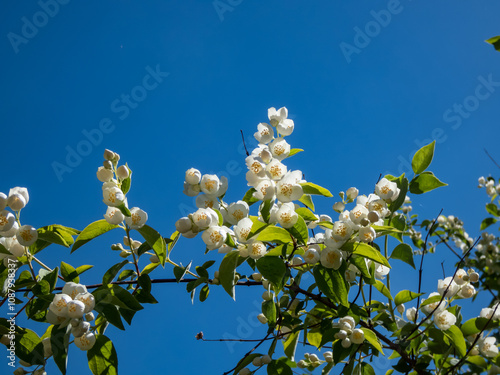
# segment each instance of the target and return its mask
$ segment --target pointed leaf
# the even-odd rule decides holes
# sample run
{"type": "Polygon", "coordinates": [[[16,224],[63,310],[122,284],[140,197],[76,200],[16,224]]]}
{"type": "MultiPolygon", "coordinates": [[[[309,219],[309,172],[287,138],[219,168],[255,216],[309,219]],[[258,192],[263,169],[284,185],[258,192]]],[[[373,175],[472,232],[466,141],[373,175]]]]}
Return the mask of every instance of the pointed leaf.
{"type": "Polygon", "coordinates": [[[116,352],[112,342],[109,338],[103,335],[98,335],[95,344],[91,349],[87,351],[88,364],[90,369],[94,375],[100,375],[104,374],[109,375],[118,375],[118,360],[116,352]]]}
{"type": "Polygon", "coordinates": [[[119,227],[118,225],[114,225],[110,224],[104,219],[93,222],[87,226],[80,234],[76,239],[73,245],[71,252],[73,252],[91,240],[111,230],[119,227]]]}
{"type": "Polygon", "coordinates": [[[390,258],[393,259],[398,259],[408,264],[415,269],[414,259],[413,258],[413,251],[411,247],[407,244],[402,243],[397,246],[396,247],[393,251],[390,258]]]}
{"type": "Polygon", "coordinates": [[[431,163],[434,154],[435,144],[435,140],[433,142],[423,147],[416,152],[412,160],[412,166],[413,172],[417,175],[425,171],[431,163]]]}
{"type": "Polygon", "coordinates": [[[423,172],[422,174],[418,175],[411,180],[410,185],[410,192],[414,194],[422,194],[443,186],[447,186],[447,184],[442,182],[431,172],[423,172]]]}
{"type": "Polygon", "coordinates": [[[167,250],[166,243],[163,237],[154,229],[147,225],[143,225],[142,227],[137,230],[149,244],[152,248],[160,261],[161,265],[164,266],[166,260],[167,254],[167,250]]]}
{"type": "Polygon", "coordinates": [[[302,186],[304,194],[321,195],[327,197],[333,197],[332,193],[327,189],[313,183],[307,182],[305,183],[301,183],[300,185],[302,186]]]}

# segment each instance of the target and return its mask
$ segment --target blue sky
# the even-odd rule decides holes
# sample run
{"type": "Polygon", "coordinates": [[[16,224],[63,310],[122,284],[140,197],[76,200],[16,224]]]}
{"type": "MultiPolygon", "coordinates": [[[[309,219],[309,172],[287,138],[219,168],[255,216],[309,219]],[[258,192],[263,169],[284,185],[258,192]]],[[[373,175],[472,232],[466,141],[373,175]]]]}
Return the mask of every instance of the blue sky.
{"type": "MultiPolygon", "coordinates": [[[[370,193],[380,174],[408,172],[411,153],[432,139],[438,140],[432,170],[450,186],[414,199],[414,212],[430,218],[440,211],[463,218],[471,235],[476,235],[484,212],[485,194],[476,188],[478,176],[498,173],[482,149],[486,148],[498,161],[498,102],[500,98],[500,54],[483,40],[499,34],[500,3],[490,0],[477,4],[447,0],[433,3],[412,1],[286,1],[219,1],[219,12],[212,1],[73,1],[20,2],[7,0],[0,15],[0,113],[3,159],[0,192],[15,186],[28,186],[31,199],[21,218],[36,227],[59,223],[81,229],[104,214],[100,184],[94,175],[106,147],[119,153],[134,171],[130,203],[149,212],[149,224],[168,236],[174,229],[173,224],[193,201],[181,193],[185,169],[196,167],[204,173],[222,173],[230,178],[229,199],[239,200],[246,190],[240,128],[249,143],[258,123],[267,120],[267,108],[286,106],[297,127],[288,142],[307,151],[289,160],[289,168],[303,170],[307,179],[337,192],[356,185],[362,193],[370,193]]],[[[207,302],[191,304],[188,294],[174,285],[161,285],[152,290],[160,303],[140,312],[127,332],[108,331],[118,349],[121,373],[170,368],[172,374],[191,374],[203,367],[205,373],[221,373],[231,368],[250,346],[246,344],[204,343],[194,341],[194,335],[203,329],[207,338],[220,338],[227,335],[255,338],[265,335],[263,328],[249,324],[258,312],[261,290],[239,290],[236,304],[220,290],[214,288],[207,302]]],[[[87,245],[70,256],[66,248],[47,248],[41,256],[46,263],[96,264],[82,280],[87,283],[98,282],[102,271],[121,260],[108,246],[121,240],[121,234],[110,234],[93,244],[87,245]]],[[[208,259],[221,260],[218,254],[203,255],[201,240],[182,240],[172,254],[175,261],[200,264],[208,259]]],[[[71,349],[70,374],[88,374],[83,354],[71,349]]],[[[442,271],[428,267],[429,293],[442,271]]],[[[331,201],[318,199],[318,212],[332,214],[331,201]]],[[[454,261],[445,250],[435,258],[445,259],[445,268],[451,273],[454,261]]],[[[171,269],[153,273],[156,278],[171,276],[171,269]]],[[[470,314],[480,312],[479,301],[470,314]]]]}

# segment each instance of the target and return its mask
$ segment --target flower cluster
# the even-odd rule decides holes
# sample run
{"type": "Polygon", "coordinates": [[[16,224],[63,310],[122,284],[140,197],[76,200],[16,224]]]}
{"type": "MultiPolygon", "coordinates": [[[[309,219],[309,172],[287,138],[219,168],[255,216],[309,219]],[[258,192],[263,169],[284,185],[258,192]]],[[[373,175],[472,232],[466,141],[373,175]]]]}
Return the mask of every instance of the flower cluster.
{"type": "Polygon", "coordinates": [[[125,221],[126,225],[131,229],[139,229],[145,224],[148,218],[147,213],[138,207],[134,207],[128,210],[128,203],[126,195],[130,186],[131,171],[127,165],[117,166],[120,159],[119,155],[109,150],[105,150],[103,166],[99,167],[96,173],[99,181],[103,182],[102,190],[103,194],[103,201],[108,207],[104,217],[108,223],[115,225],[121,224],[125,221]]]}
{"type": "Polygon", "coordinates": [[[485,188],[486,190],[487,195],[491,197],[493,199],[498,195],[500,194],[500,183],[497,183],[494,178],[490,177],[486,178],[481,176],[478,180],[478,187],[481,188],[485,188]]]}
{"type": "Polygon", "coordinates": [[[353,317],[349,316],[344,317],[339,319],[339,322],[335,326],[339,328],[339,331],[335,334],[335,338],[341,340],[341,345],[345,348],[349,348],[353,344],[360,344],[364,342],[364,332],[360,329],[356,329],[356,323],[353,317]]]}
{"type": "Polygon", "coordinates": [[[17,260],[17,258],[26,255],[27,249],[25,249],[35,243],[38,238],[38,232],[32,225],[21,225],[20,220],[20,211],[26,206],[29,201],[29,195],[27,189],[22,187],[15,187],[9,190],[9,196],[0,192],[0,244],[6,249],[8,253],[0,252],[0,259],[3,259],[4,264],[7,265],[8,259],[17,260]],[[12,211],[8,210],[7,207],[11,209],[12,211]]]}
{"type": "Polygon", "coordinates": [[[49,323],[63,327],[71,324],[71,332],[75,338],[74,342],[77,347],[85,351],[91,349],[95,343],[96,339],[95,335],[90,330],[90,322],[94,320],[94,315],[92,312],[95,306],[95,300],[93,295],[87,291],[85,285],[79,284],[72,282],[67,282],[64,286],[61,293],[55,295],[53,300],[50,304],[47,319],[49,323]]]}

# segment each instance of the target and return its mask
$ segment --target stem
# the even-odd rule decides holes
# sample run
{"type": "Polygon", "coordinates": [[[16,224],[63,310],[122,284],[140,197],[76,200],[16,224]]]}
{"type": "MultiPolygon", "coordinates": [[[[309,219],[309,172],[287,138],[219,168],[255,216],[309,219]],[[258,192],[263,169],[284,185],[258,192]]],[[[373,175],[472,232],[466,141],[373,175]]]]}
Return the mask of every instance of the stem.
{"type": "MultiPolygon", "coordinates": [[[[396,320],[394,312],[394,307],[391,299],[388,299],[389,304],[389,308],[393,322],[396,323],[396,320]]],[[[384,255],[387,260],[388,258],[388,235],[385,236],[384,249],[384,255]]],[[[386,286],[390,293],[391,290],[390,283],[390,271],[386,276],[386,286]]],[[[392,219],[392,214],[391,216],[388,225],[390,226],[392,219]]]]}

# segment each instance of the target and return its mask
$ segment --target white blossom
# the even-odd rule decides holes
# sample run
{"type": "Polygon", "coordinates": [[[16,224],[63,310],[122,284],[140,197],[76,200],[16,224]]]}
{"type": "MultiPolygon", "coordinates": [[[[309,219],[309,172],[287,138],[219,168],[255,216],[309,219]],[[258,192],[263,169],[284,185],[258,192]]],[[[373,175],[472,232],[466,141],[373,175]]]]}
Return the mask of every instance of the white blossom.
{"type": "Polygon", "coordinates": [[[148,216],[146,212],[141,209],[137,207],[134,207],[130,209],[131,215],[130,217],[125,217],[125,221],[128,226],[132,229],[138,229],[142,227],[147,222],[148,216]]]}
{"type": "Polygon", "coordinates": [[[292,203],[283,203],[277,212],[277,219],[279,224],[284,228],[290,228],[294,226],[298,219],[298,215],[295,211],[294,204],[292,203]]]}
{"type": "Polygon", "coordinates": [[[499,350],[497,346],[496,345],[496,338],[494,337],[486,337],[488,338],[480,339],[478,343],[479,351],[485,356],[489,358],[492,358],[497,356],[499,352],[499,350]]]}
{"type": "Polygon", "coordinates": [[[250,233],[253,225],[253,221],[249,218],[245,218],[241,220],[233,227],[236,236],[239,242],[244,243],[246,243],[251,239],[247,237],[250,233]]]}
{"type": "Polygon", "coordinates": [[[360,329],[354,329],[349,337],[350,341],[355,344],[360,344],[364,342],[364,332],[360,329]]]}
{"type": "Polygon", "coordinates": [[[184,182],[184,186],[183,193],[188,196],[193,197],[197,196],[201,191],[200,185],[198,184],[190,184],[186,182],[184,182]]]}
{"type": "Polygon", "coordinates": [[[320,255],[320,260],[322,265],[326,268],[331,268],[336,270],[341,266],[342,262],[342,253],[338,250],[327,247],[322,250],[322,251],[320,255]]]}
{"type": "Polygon", "coordinates": [[[104,216],[105,220],[110,224],[115,225],[117,225],[121,223],[125,220],[125,216],[119,209],[114,207],[108,206],[106,212],[104,216]]]}
{"type": "MultiPolygon", "coordinates": [[[[209,208],[200,208],[190,216],[193,222],[197,227],[201,229],[205,229],[211,226],[218,225],[219,218],[217,214],[213,209],[209,208]]],[[[185,225],[187,228],[187,221],[185,225]]]]}
{"type": "Polygon", "coordinates": [[[0,193],[0,211],[3,211],[7,206],[7,195],[1,192],[0,193]]]}
{"type": "Polygon", "coordinates": [[[7,210],[2,210],[0,213],[0,231],[7,231],[11,229],[15,222],[15,217],[13,213],[7,210]]]}
{"type": "Polygon", "coordinates": [[[68,317],[73,318],[82,318],[84,314],[85,306],[83,302],[76,300],[72,300],[68,302],[67,303],[67,313],[68,317]]]}
{"type": "Polygon", "coordinates": [[[288,111],[286,107],[281,107],[280,109],[276,110],[276,108],[272,107],[268,109],[268,117],[272,126],[276,127],[277,125],[288,117],[288,111]]]}
{"type": "Polygon", "coordinates": [[[106,187],[103,186],[103,201],[106,205],[114,207],[117,207],[123,204],[125,200],[125,195],[119,187],[111,185],[107,185],[105,184],[109,184],[109,182],[104,184],[106,187]]]}
{"type": "Polygon", "coordinates": [[[266,123],[259,123],[257,126],[257,131],[254,135],[255,139],[260,143],[262,144],[266,144],[270,142],[274,137],[274,131],[273,127],[266,123]]]}
{"type": "Polygon", "coordinates": [[[85,305],[84,312],[84,313],[88,313],[92,311],[94,309],[95,305],[95,298],[92,294],[87,292],[82,292],[84,293],[80,293],[75,296],[74,300],[80,301],[85,305]]]}
{"type": "Polygon", "coordinates": [[[266,166],[266,173],[269,178],[275,181],[279,181],[280,180],[284,177],[287,172],[287,166],[282,163],[278,160],[274,159],[266,166]]]}
{"type": "Polygon", "coordinates": [[[446,294],[445,297],[451,297],[455,295],[458,291],[459,289],[459,285],[458,285],[453,281],[452,277],[448,277],[443,280],[441,279],[438,280],[438,285],[437,289],[440,295],[443,296],[446,290],[446,294]]]}
{"type": "Polygon", "coordinates": [[[376,233],[374,229],[370,226],[366,226],[368,227],[363,227],[359,229],[358,236],[360,241],[363,242],[369,243],[374,241],[376,237],[376,233]]]}
{"type": "Polygon", "coordinates": [[[60,294],[56,294],[53,299],[49,306],[50,311],[51,311],[57,316],[66,318],[67,317],[68,309],[67,305],[71,300],[72,302],[72,297],[66,294],[62,293],[60,294]]]}
{"type": "Polygon", "coordinates": [[[458,294],[461,298],[469,298],[473,297],[476,293],[475,287],[470,284],[465,284],[467,285],[463,285],[459,291],[458,294]]]}
{"type": "Polygon", "coordinates": [[[253,197],[256,199],[261,200],[274,200],[275,196],[275,182],[269,179],[262,179],[255,188],[257,191],[253,193],[253,197]]]}
{"type": "Polygon", "coordinates": [[[202,176],[200,171],[194,168],[189,168],[185,173],[185,182],[191,185],[197,185],[200,183],[201,179],[202,176]]]}
{"type": "Polygon", "coordinates": [[[253,259],[258,259],[262,257],[266,254],[267,250],[267,249],[263,242],[259,241],[254,241],[248,246],[249,248],[248,256],[253,259]]]}
{"type": "Polygon", "coordinates": [[[104,183],[105,182],[111,181],[113,179],[114,175],[113,171],[102,166],[100,167],[99,167],[96,173],[98,180],[104,183]]]}
{"type": "Polygon", "coordinates": [[[468,281],[464,280],[464,277],[468,276],[467,272],[463,269],[458,269],[453,279],[456,284],[458,285],[462,285],[466,283],[468,281]]]}
{"type": "Polygon", "coordinates": [[[220,181],[217,175],[214,175],[206,174],[202,176],[200,183],[200,187],[202,192],[209,195],[216,195],[219,189],[220,185],[220,181]]]}
{"type": "Polygon", "coordinates": [[[25,246],[29,246],[36,242],[38,238],[38,233],[36,229],[30,225],[23,225],[17,230],[16,234],[16,238],[20,245],[25,246]]]}
{"type": "Polygon", "coordinates": [[[340,241],[344,241],[348,239],[352,235],[353,231],[352,227],[351,226],[348,222],[337,221],[333,224],[332,233],[332,237],[337,240],[340,241]]]}
{"type": "Polygon", "coordinates": [[[277,138],[273,140],[269,146],[269,148],[273,157],[281,161],[282,160],[288,157],[290,152],[290,145],[282,138],[277,138]]]}
{"type": "Polygon", "coordinates": [[[90,332],[88,332],[83,335],[74,339],[74,342],[76,346],[80,349],[84,351],[90,350],[94,345],[96,341],[96,338],[94,334],[90,332]]]}
{"type": "Polygon", "coordinates": [[[248,216],[249,212],[249,207],[247,203],[241,200],[232,203],[228,206],[227,210],[222,211],[226,219],[230,224],[234,225],[244,218],[248,216]]]}
{"type": "Polygon", "coordinates": [[[205,208],[220,209],[220,205],[216,197],[211,195],[203,194],[201,194],[196,197],[195,202],[197,208],[205,208]]]}
{"type": "Polygon", "coordinates": [[[456,319],[455,315],[445,310],[442,311],[434,313],[434,321],[437,327],[442,330],[447,330],[453,325],[456,323],[456,319]]]}
{"type": "Polygon", "coordinates": [[[226,239],[227,235],[226,231],[225,231],[219,226],[211,226],[202,233],[202,239],[206,245],[209,250],[212,250],[221,247],[224,243],[226,239]]]}
{"type": "Polygon", "coordinates": [[[319,262],[320,258],[320,253],[319,246],[317,245],[309,245],[308,250],[307,249],[303,256],[304,257],[304,261],[309,264],[315,264],[319,262]]]}
{"type": "Polygon", "coordinates": [[[14,187],[9,190],[9,195],[7,199],[7,204],[11,209],[15,211],[19,211],[27,205],[29,201],[29,195],[27,189],[22,187],[14,187]]]}
{"type": "Polygon", "coordinates": [[[283,203],[287,203],[301,198],[303,194],[303,190],[300,184],[302,180],[302,171],[290,171],[285,174],[281,180],[277,182],[276,187],[276,195],[279,201],[283,203]]]}
{"type": "Polygon", "coordinates": [[[396,200],[399,195],[400,191],[395,182],[390,181],[384,177],[376,184],[375,189],[375,193],[383,199],[387,201],[392,202],[396,200]]]}
{"type": "Polygon", "coordinates": [[[407,321],[414,322],[415,320],[415,319],[417,311],[415,307],[412,307],[406,310],[406,318],[409,320],[407,321]]]}

